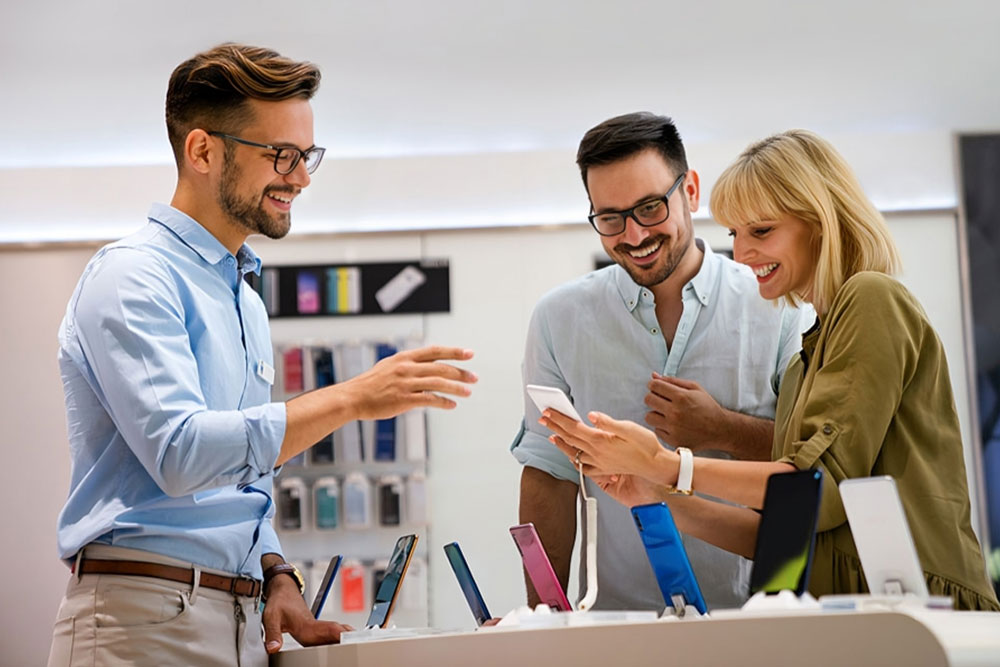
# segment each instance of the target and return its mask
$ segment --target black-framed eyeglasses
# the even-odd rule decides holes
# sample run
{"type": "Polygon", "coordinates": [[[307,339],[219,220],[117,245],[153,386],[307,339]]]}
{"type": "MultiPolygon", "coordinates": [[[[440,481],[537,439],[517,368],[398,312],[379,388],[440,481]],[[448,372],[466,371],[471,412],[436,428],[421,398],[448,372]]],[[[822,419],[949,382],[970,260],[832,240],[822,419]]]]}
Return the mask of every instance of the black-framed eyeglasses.
{"type": "Polygon", "coordinates": [[[278,174],[285,175],[290,174],[297,166],[300,160],[304,160],[307,173],[312,174],[318,167],[325,153],[325,148],[315,146],[304,151],[294,146],[278,146],[250,141],[242,138],[216,131],[209,131],[209,135],[219,137],[249,146],[275,151],[274,164],[274,169],[278,174]]]}
{"type": "Polygon", "coordinates": [[[644,201],[629,209],[617,211],[607,211],[588,215],[588,219],[595,230],[602,236],[615,236],[625,231],[627,220],[630,216],[640,226],[653,226],[664,222],[669,216],[669,205],[668,201],[671,196],[684,180],[687,172],[683,172],[675,181],[668,191],[662,196],[644,201]]]}

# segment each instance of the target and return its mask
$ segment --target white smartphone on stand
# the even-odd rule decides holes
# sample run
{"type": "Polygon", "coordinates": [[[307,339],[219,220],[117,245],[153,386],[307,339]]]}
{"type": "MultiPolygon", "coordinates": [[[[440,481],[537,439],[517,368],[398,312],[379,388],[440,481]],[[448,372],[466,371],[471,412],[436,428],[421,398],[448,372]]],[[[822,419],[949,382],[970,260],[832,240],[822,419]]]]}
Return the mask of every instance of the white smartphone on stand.
{"type": "Polygon", "coordinates": [[[893,478],[886,476],[842,480],[839,485],[840,494],[869,589],[873,595],[896,595],[911,594],[921,598],[928,598],[928,590],[903,507],[893,478]]]}
{"type": "Polygon", "coordinates": [[[553,409],[577,421],[584,422],[569,399],[559,388],[540,385],[528,384],[526,387],[526,391],[540,411],[543,412],[547,409],[553,409]]]}

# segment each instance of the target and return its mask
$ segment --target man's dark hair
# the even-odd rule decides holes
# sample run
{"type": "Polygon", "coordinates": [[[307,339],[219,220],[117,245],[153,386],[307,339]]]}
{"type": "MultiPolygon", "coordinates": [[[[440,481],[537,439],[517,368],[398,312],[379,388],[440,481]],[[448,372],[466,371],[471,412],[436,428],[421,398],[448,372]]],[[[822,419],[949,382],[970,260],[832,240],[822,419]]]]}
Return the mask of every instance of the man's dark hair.
{"type": "Polygon", "coordinates": [[[680,136],[673,122],[669,117],[656,115],[649,112],[638,112],[618,116],[605,121],[588,131],[581,141],[577,155],[577,162],[586,189],[588,168],[619,161],[651,148],[658,152],[677,176],[688,170],[685,150],[680,136]]]}
{"type": "Polygon", "coordinates": [[[311,99],[319,87],[320,75],[318,67],[311,63],[293,61],[269,49],[232,43],[226,43],[199,54],[179,65],[171,75],[166,96],[165,112],[168,134],[178,167],[182,165],[185,139],[191,130],[198,128],[235,134],[253,118],[248,100],[281,101],[294,98],[311,99]]]}

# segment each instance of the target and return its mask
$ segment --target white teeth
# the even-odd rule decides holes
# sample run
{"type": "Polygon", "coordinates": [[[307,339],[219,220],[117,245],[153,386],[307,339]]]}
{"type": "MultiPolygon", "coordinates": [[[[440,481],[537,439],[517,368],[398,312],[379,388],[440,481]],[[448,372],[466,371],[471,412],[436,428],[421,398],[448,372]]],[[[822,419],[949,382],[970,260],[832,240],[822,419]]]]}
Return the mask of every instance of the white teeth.
{"type": "Polygon", "coordinates": [[[766,265],[760,266],[752,269],[755,274],[759,277],[764,277],[770,274],[778,265],[778,263],[772,263],[766,265]]]}
{"type": "Polygon", "coordinates": [[[282,202],[288,204],[286,203],[291,203],[292,199],[290,198],[281,197],[277,195],[273,194],[268,195],[274,199],[282,202]]]}
{"type": "Polygon", "coordinates": [[[642,258],[647,256],[651,254],[660,248],[662,241],[660,241],[652,245],[632,251],[629,251],[629,254],[634,258],[642,258]]]}

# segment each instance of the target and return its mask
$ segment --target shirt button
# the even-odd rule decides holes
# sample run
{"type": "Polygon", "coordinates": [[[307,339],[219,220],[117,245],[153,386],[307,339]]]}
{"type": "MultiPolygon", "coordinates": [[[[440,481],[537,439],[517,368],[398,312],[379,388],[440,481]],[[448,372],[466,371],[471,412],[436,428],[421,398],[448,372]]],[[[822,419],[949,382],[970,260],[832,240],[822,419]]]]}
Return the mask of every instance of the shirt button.
{"type": "Polygon", "coordinates": [[[828,424],[824,424],[823,428],[822,429],[823,434],[828,435],[832,434],[833,430],[832,426],[828,424]]]}
{"type": "Polygon", "coordinates": [[[660,331],[656,328],[653,328],[650,330],[652,334],[658,334],[659,332],[660,331]]]}
{"type": "Polygon", "coordinates": [[[634,305],[634,301],[629,299],[628,304],[630,306],[634,305]]]}
{"type": "Polygon", "coordinates": [[[643,291],[642,295],[647,298],[650,296],[649,292],[645,291],[643,291]]]}
{"type": "Polygon", "coordinates": [[[226,264],[230,266],[234,265],[235,264],[235,260],[232,256],[228,256],[226,259],[226,264]]]}

